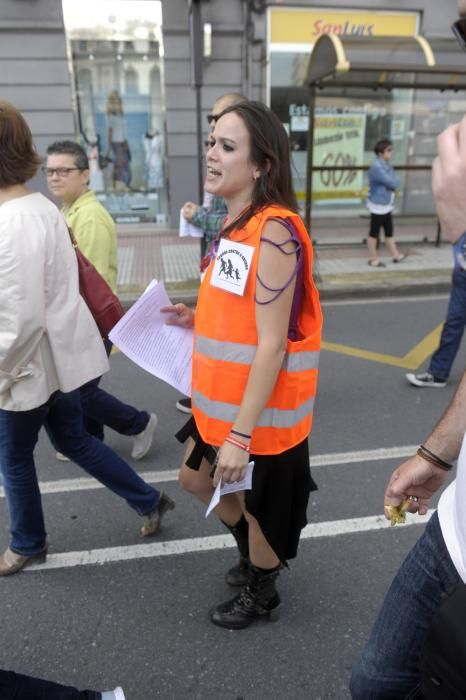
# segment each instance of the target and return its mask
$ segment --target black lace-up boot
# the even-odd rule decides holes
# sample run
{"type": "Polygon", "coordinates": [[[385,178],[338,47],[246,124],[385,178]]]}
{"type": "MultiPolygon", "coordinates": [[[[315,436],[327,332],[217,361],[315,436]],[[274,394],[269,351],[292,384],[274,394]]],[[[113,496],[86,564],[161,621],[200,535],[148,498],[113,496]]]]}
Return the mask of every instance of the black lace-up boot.
{"type": "Polygon", "coordinates": [[[239,594],[232,599],[213,608],[210,612],[210,618],[214,624],[229,629],[242,629],[248,627],[254,620],[262,617],[268,621],[277,621],[280,613],[280,598],[275,586],[275,581],[279,574],[281,564],[273,569],[262,569],[250,564],[248,582],[239,594]]]}
{"type": "Polygon", "coordinates": [[[229,526],[227,523],[223,523],[232,534],[237,544],[240,555],[239,561],[235,566],[228,570],[225,576],[226,583],[232,586],[245,586],[248,580],[249,568],[250,564],[249,559],[248,530],[248,524],[244,514],[235,526],[229,526]]]}

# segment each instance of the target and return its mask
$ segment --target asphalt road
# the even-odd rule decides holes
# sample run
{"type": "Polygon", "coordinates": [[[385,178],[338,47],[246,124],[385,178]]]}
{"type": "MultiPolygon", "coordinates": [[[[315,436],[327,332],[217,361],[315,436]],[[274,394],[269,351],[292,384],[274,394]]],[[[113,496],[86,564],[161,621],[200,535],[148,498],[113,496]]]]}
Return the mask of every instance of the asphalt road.
{"type": "MultiPolygon", "coordinates": [[[[448,403],[465,365],[463,347],[455,365],[450,384],[443,390],[415,389],[404,382],[404,368],[323,350],[315,421],[310,443],[318,492],[312,494],[308,515],[310,524],[301,543],[298,557],[278,580],[283,601],[282,618],[275,624],[262,623],[236,633],[213,627],[206,616],[210,606],[231,596],[222,576],[235,559],[234,549],[221,546],[231,542],[213,516],[205,520],[203,508],[180,490],[174,476],[183,452],[172,436],[186,418],[175,409],[176,392],[117,354],[112,357],[112,371],[104,378],[104,387],[130,402],[158,413],[160,422],[154,451],[136,467],[141,474],[150,473],[177,502],[156,542],[140,541],[138,517],[117,497],[91,483],[75,481],[86,476],[75,466],[57,462],[45,436],[36,450],[39,479],[49,487],[43,497],[49,536],[51,568],[38,567],[0,581],[1,646],[0,666],[84,687],[109,689],[121,683],[129,700],[240,700],[343,700],[349,697],[347,688],[351,665],[367,636],[376,611],[394,572],[423,527],[422,523],[394,528],[386,527],[380,517],[383,491],[390,472],[404,457],[390,457],[380,449],[395,448],[395,454],[404,455],[423,440],[448,403]],[[65,479],[50,492],[50,483],[65,479]]],[[[401,358],[443,319],[447,299],[434,297],[364,303],[338,303],[325,305],[325,340],[401,358]]],[[[129,460],[131,440],[108,431],[107,442],[129,460]]],[[[8,519],[4,497],[0,499],[0,547],[8,544],[8,519]]]]}

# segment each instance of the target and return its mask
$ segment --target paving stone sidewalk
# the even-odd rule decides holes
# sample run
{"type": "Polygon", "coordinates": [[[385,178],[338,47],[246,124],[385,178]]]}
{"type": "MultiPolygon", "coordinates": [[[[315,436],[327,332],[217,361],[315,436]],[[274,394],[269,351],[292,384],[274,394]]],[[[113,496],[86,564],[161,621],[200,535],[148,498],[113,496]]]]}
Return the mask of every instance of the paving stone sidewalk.
{"type": "MultiPolygon", "coordinates": [[[[379,295],[439,292],[449,291],[453,260],[450,247],[447,243],[436,248],[432,243],[409,244],[399,240],[400,249],[408,255],[401,263],[395,264],[382,250],[380,258],[386,263],[386,268],[374,269],[368,265],[366,249],[362,242],[351,245],[317,245],[315,269],[316,280],[323,299],[346,296],[379,295]]],[[[137,230],[123,228],[118,231],[119,265],[118,288],[122,301],[127,305],[131,304],[142,292],[152,279],[163,280],[173,301],[183,300],[191,303],[195,302],[199,281],[200,244],[198,240],[190,238],[179,238],[177,231],[168,229],[155,232],[149,229],[137,230]]]]}

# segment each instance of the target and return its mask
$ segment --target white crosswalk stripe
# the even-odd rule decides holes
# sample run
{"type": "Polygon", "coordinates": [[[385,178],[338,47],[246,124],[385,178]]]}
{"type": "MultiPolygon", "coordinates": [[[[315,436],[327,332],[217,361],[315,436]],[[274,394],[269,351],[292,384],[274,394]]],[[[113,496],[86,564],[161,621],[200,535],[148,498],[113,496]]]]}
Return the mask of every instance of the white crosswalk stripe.
{"type": "MultiPolygon", "coordinates": [[[[418,446],[399,446],[395,447],[339,453],[331,453],[314,456],[310,458],[310,467],[315,468],[336,465],[343,465],[356,463],[373,462],[388,459],[401,459],[414,455],[418,446]]],[[[93,478],[75,478],[59,480],[40,482],[40,489],[42,494],[50,494],[99,489],[105,487],[93,478]]],[[[140,472],[141,477],[148,483],[155,484],[176,481],[178,476],[178,470],[163,470],[157,471],[140,472]]],[[[0,487],[0,499],[5,497],[4,489],[0,487]]]]}
{"type": "MultiPolygon", "coordinates": [[[[237,547],[231,535],[217,535],[219,536],[199,537],[140,545],[106,548],[84,551],[62,553],[49,555],[45,564],[28,566],[25,572],[54,570],[86,565],[100,565],[146,558],[155,558],[163,556],[202,552],[237,547]]],[[[301,539],[309,539],[338,536],[390,528],[388,521],[381,515],[308,524],[302,532],[301,539]]],[[[430,510],[428,515],[421,518],[408,513],[405,525],[397,525],[397,528],[408,527],[415,525],[424,525],[434,511],[430,510]]]]}
{"type": "MultiPolygon", "coordinates": [[[[230,548],[237,546],[229,534],[216,536],[198,537],[184,539],[116,547],[50,554],[44,564],[28,566],[24,572],[45,571],[72,568],[78,566],[99,565],[148,558],[154,558],[230,548]]],[[[307,524],[301,535],[302,540],[326,537],[332,537],[386,529],[391,527],[382,514],[370,516],[307,524]]],[[[356,463],[374,463],[382,460],[406,458],[414,454],[417,446],[396,446],[396,447],[316,455],[310,458],[311,468],[318,468],[339,465],[345,466],[356,463]]],[[[53,494],[66,493],[104,488],[96,479],[80,478],[41,482],[40,486],[42,494],[53,494]]],[[[142,476],[148,483],[161,483],[177,480],[178,470],[143,472],[142,476]]],[[[433,511],[429,511],[429,515],[421,518],[408,514],[404,527],[424,524],[433,511]]],[[[4,497],[4,490],[0,488],[0,497],[4,497]]]]}

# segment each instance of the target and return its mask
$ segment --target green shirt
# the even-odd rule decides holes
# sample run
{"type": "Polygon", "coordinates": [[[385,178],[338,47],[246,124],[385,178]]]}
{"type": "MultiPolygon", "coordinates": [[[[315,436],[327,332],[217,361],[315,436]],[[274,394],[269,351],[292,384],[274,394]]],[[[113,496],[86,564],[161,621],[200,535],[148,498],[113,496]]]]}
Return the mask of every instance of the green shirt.
{"type": "Polygon", "coordinates": [[[111,287],[116,292],[117,272],[117,240],[115,223],[107,211],[97,199],[93,191],[89,190],[67,207],[63,207],[62,211],[68,225],[73,231],[80,250],[85,255],[111,287]]]}

